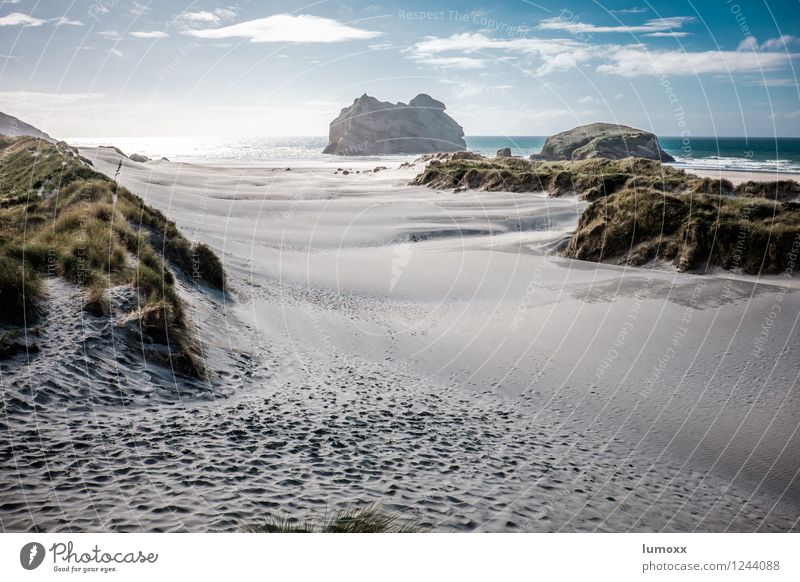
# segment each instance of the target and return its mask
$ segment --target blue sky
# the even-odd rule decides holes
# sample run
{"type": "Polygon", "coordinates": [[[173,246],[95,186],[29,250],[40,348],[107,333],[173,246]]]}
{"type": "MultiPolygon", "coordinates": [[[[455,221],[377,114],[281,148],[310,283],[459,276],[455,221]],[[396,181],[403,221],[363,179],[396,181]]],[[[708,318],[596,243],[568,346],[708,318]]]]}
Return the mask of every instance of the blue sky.
{"type": "Polygon", "coordinates": [[[753,2],[737,0],[643,2],[630,0],[588,2],[472,1],[261,2],[76,0],[70,1],[0,0],[0,110],[17,116],[57,136],[229,136],[324,135],[340,109],[365,92],[387,101],[407,101],[421,91],[443,101],[468,135],[544,135],[597,120],[630,124],[666,135],[800,136],[800,92],[796,78],[800,64],[800,3],[796,0],[753,2]]]}

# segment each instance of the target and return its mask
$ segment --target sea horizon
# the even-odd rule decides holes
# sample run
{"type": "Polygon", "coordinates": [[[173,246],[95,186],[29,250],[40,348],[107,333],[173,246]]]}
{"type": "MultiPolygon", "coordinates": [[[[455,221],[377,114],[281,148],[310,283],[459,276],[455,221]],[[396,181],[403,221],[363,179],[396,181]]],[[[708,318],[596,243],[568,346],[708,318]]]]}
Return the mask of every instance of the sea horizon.
{"type": "MultiPolygon", "coordinates": [[[[128,137],[122,136],[64,138],[69,143],[80,147],[117,146],[127,154],[136,153],[157,159],[165,157],[171,161],[216,164],[272,162],[304,162],[337,163],[342,160],[385,161],[414,159],[415,155],[352,156],[332,156],[321,153],[328,141],[328,136],[312,136],[216,137],[128,137]]],[[[662,149],[675,158],[674,166],[686,169],[800,174],[800,138],[784,137],[712,137],[694,136],[687,138],[666,135],[658,136],[662,149]]],[[[526,157],[540,152],[547,136],[541,135],[466,135],[465,139],[468,150],[488,156],[505,147],[511,148],[512,155],[526,157]]]]}

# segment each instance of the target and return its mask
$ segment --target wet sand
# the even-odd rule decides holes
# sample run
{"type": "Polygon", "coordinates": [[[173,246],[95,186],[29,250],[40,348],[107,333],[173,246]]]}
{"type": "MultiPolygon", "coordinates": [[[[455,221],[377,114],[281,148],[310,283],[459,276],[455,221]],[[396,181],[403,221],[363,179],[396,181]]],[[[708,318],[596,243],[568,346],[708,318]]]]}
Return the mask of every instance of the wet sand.
{"type": "MultiPolygon", "coordinates": [[[[211,244],[223,257],[231,281],[231,299],[202,300],[183,287],[217,378],[207,383],[185,384],[160,371],[141,369],[108,348],[109,342],[85,340],[97,322],[47,323],[62,336],[26,366],[4,363],[0,493],[0,523],[4,530],[234,530],[263,511],[276,510],[300,517],[336,506],[378,500],[387,508],[443,531],[787,531],[798,530],[800,450],[797,353],[800,304],[797,279],[703,276],[565,260],[551,253],[573,228],[584,204],[573,198],[550,199],[543,194],[440,192],[407,186],[414,168],[342,175],[337,166],[363,172],[385,163],[333,161],[332,165],[208,167],[166,162],[125,163],[119,181],[176,221],[188,236],[211,244]],[[84,367],[63,375],[81,356],[84,367]],[[90,366],[101,355],[108,366],[90,366]]],[[[82,151],[102,171],[114,175],[119,157],[106,149],[82,151]]],[[[57,288],[51,295],[69,297],[69,288],[57,288]]]]}

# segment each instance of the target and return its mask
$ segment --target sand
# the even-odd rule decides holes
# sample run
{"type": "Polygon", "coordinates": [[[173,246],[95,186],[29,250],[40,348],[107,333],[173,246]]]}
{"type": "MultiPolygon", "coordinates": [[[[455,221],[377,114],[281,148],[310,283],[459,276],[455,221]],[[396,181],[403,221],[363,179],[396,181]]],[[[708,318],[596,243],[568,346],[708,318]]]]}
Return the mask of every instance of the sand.
{"type": "MultiPolygon", "coordinates": [[[[174,220],[191,238],[210,243],[222,256],[232,284],[230,298],[196,308],[192,316],[207,340],[217,379],[194,392],[151,373],[124,377],[119,390],[152,391],[153,401],[101,402],[88,424],[60,404],[41,410],[47,428],[12,423],[15,451],[66,450],[76,439],[88,448],[50,459],[47,468],[22,469],[0,480],[2,528],[148,530],[233,530],[262,511],[275,510],[301,516],[335,506],[379,500],[389,509],[444,531],[786,531],[798,529],[800,448],[797,354],[800,301],[797,279],[680,274],[669,270],[627,268],[562,259],[552,253],[574,226],[585,204],[573,198],[551,199],[542,194],[442,192],[407,185],[415,168],[362,173],[384,163],[335,160],[323,165],[209,167],[160,161],[141,164],[125,161],[118,180],[174,220]],[[337,166],[361,172],[342,176],[337,166]]],[[[99,170],[114,175],[120,157],[106,149],[83,149],[99,170]]],[[[11,369],[3,377],[20,400],[30,388],[11,369]]]]}
{"type": "Polygon", "coordinates": [[[693,170],[690,172],[701,177],[706,177],[720,179],[726,179],[737,185],[746,181],[766,181],[791,180],[800,181],[800,175],[791,173],[771,172],[734,171],[728,170],[693,170]]]}

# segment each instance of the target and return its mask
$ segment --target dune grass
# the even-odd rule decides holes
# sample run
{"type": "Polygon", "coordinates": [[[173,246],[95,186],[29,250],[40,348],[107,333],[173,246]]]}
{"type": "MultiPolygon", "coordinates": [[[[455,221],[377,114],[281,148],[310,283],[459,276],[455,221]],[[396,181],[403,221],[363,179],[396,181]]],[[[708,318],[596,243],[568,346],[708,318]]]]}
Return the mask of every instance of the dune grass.
{"type": "Polygon", "coordinates": [[[786,270],[793,261],[792,250],[800,233],[800,204],[782,203],[763,199],[701,194],[668,194],[647,188],[641,189],[627,189],[592,203],[581,216],[576,231],[563,252],[566,256],[579,259],[637,265],[656,259],[670,262],[680,271],[701,271],[711,266],[740,271],[750,274],[774,274],[786,270]]]}
{"type": "Polygon", "coordinates": [[[473,154],[469,156],[447,156],[431,160],[412,183],[442,189],[525,192],[548,192],[551,196],[573,195],[591,201],[628,189],[651,190],[674,194],[688,193],[699,194],[730,195],[759,198],[783,202],[800,197],[800,184],[789,180],[766,182],[747,181],[736,187],[727,179],[702,178],[654,160],[631,158],[615,160],[597,158],[577,161],[544,161],[515,158],[486,158],[473,154]]]}
{"type": "Polygon", "coordinates": [[[0,255],[0,320],[16,323],[22,323],[27,319],[32,319],[34,315],[34,310],[42,295],[42,282],[24,262],[11,257],[0,255]]]}
{"type": "Polygon", "coordinates": [[[351,507],[340,510],[329,516],[319,517],[312,517],[299,521],[273,514],[268,514],[259,519],[244,526],[242,531],[252,533],[421,533],[429,531],[408,521],[394,514],[383,512],[378,504],[373,503],[359,508],[351,507]]]}
{"type": "Polygon", "coordinates": [[[195,375],[203,372],[171,267],[183,273],[189,280],[224,290],[225,280],[220,259],[205,245],[195,245],[184,237],[173,222],[113,181],[89,167],[72,148],[62,143],[54,144],[28,137],[14,139],[0,138],[0,321],[17,322],[23,313],[34,312],[42,297],[42,276],[60,276],[86,289],[86,310],[96,315],[110,314],[108,287],[120,284],[135,284],[140,296],[139,320],[142,334],[170,346],[170,362],[176,370],[195,375]]]}
{"type": "Polygon", "coordinates": [[[527,192],[546,191],[552,196],[575,195],[592,203],[582,214],[576,231],[564,250],[566,256],[579,259],[641,265],[655,259],[672,262],[679,270],[701,271],[712,265],[753,274],[780,273],[789,266],[795,238],[800,234],[800,207],[796,201],[800,196],[800,184],[790,180],[767,182],[745,182],[735,187],[729,180],[702,178],[653,160],[627,158],[618,160],[596,159],[554,162],[507,158],[488,159],[474,154],[434,157],[412,183],[441,189],[527,192]]]}

